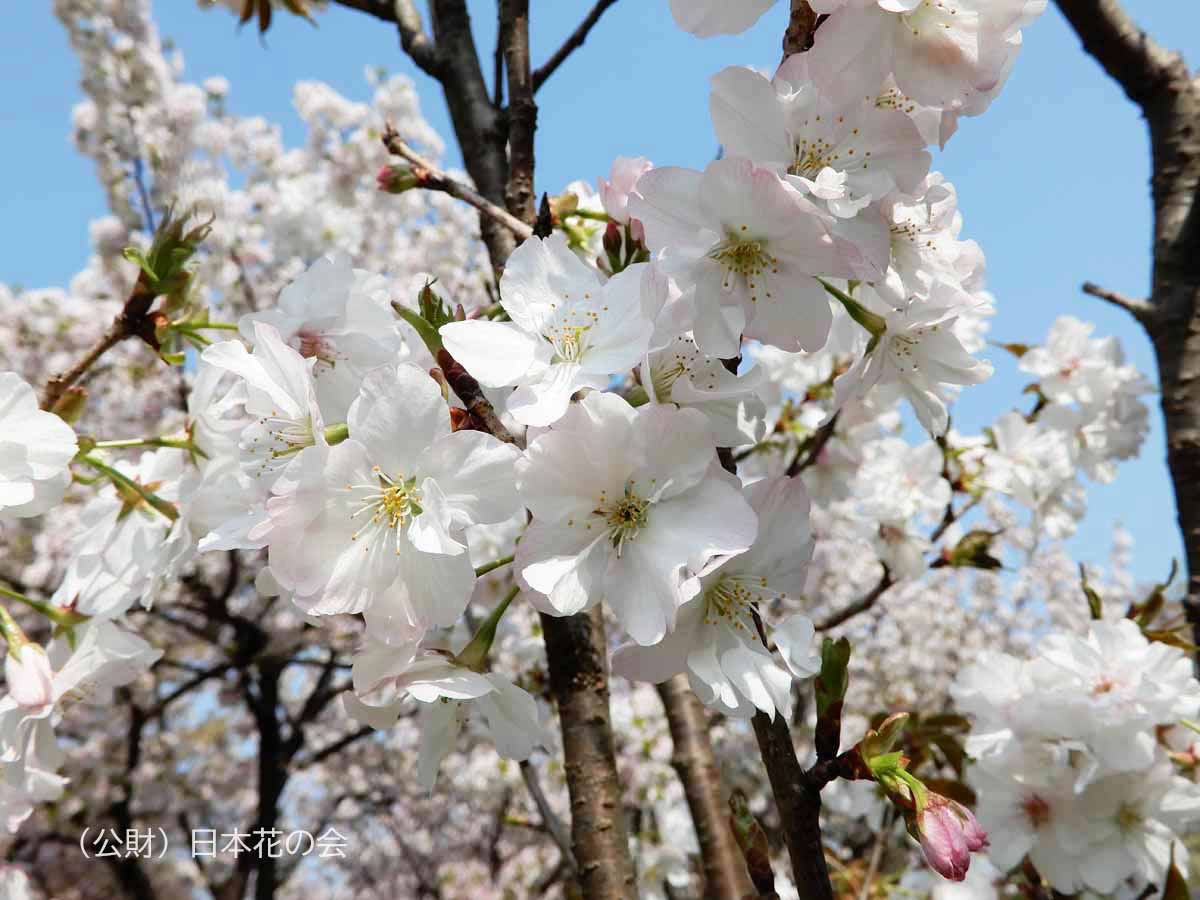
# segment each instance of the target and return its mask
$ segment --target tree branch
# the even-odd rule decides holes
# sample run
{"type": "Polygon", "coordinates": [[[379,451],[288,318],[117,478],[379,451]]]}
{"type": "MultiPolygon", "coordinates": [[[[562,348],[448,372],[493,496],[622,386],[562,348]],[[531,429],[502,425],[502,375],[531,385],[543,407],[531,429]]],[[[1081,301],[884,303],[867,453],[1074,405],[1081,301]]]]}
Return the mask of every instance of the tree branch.
{"type": "Polygon", "coordinates": [[[809,50],[813,46],[814,36],[820,22],[819,17],[806,0],[791,0],[790,18],[782,43],[784,60],[791,55],[809,50]]]}
{"type": "Polygon", "coordinates": [[[1128,97],[1141,106],[1145,106],[1183,62],[1178,55],[1163,49],[1127,15],[1118,0],[1057,0],[1058,7],[1082,41],[1084,48],[1123,89],[1128,97]]]}
{"type": "MultiPolygon", "coordinates": [[[[492,104],[474,40],[466,0],[430,0],[432,32],[442,61],[440,81],[466,168],[479,194],[495,204],[502,204],[508,179],[507,133],[501,112],[492,104]]],[[[488,216],[481,216],[481,233],[497,277],[516,244],[511,231],[488,216]]]]}
{"type": "Polygon", "coordinates": [[[656,686],[667,716],[673,747],[671,763],[683,787],[697,836],[705,877],[704,897],[708,900],[741,900],[751,889],[745,865],[723,810],[721,781],[709,735],[708,713],[690,688],[685,676],[676,676],[656,686]]]}
{"type": "Polygon", "coordinates": [[[573,52],[584,44],[591,30],[597,23],[608,8],[615,4],[618,0],[599,0],[580,24],[552,56],[534,72],[532,78],[533,88],[535,92],[544,84],[573,52]]]}
{"type": "Polygon", "coordinates": [[[521,773],[532,800],[542,818],[543,824],[559,849],[561,856],[561,862],[567,869],[566,874],[572,876],[577,872],[577,863],[572,849],[571,836],[562,822],[551,807],[541,786],[537,773],[530,760],[523,760],[520,764],[521,773]]]}
{"type": "Polygon", "coordinates": [[[635,896],[635,874],[630,856],[622,805],[622,792],[615,761],[607,675],[607,649],[601,608],[597,607],[589,612],[563,618],[541,614],[551,689],[558,707],[563,742],[565,770],[572,811],[572,842],[582,895],[592,900],[623,900],[635,896]]]}
{"type": "Polygon", "coordinates": [[[394,16],[400,36],[401,46],[419,68],[431,76],[440,80],[442,76],[442,62],[437,48],[425,32],[423,23],[419,12],[412,0],[394,0],[394,16]]]}
{"type": "Polygon", "coordinates": [[[419,187],[448,194],[472,206],[485,217],[502,226],[523,240],[532,235],[531,227],[479,194],[469,186],[453,178],[416,152],[405,143],[390,123],[386,126],[382,139],[385,146],[393,155],[402,157],[412,164],[414,176],[418,179],[419,187]]]}
{"type": "Polygon", "coordinates": [[[534,187],[535,150],[534,141],[537,124],[537,109],[533,94],[529,38],[529,0],[499,0],[500,32],[508,84],[508,115],[509,175],[505,197],[508,211],[522,221],[532,224],[536,218],[534,187]]]}
{"type": "Polygon", "coordinates": [[[533,233],[533,228],[474,191],[472,187],[451,177],[406,144],[390,123],[384,128],[383,143],[392,156],[399,156],[413,164],[413,174],[419,183],[417,187],[424,187],[426,191],[440,191],[471,205],[483,215],[506,228],[523,240],[533,233]]]}
{"type": "Polygon", "coordinates": [[[820,788],[810,784],[797,759],[786,718],[780,714],[771,719],[759,710],[753,718],[753,727],[777,806],[796,886],[801,900],[834,900],[822,843],[819,818],[821,806],[820,788]]]}
{"type": "Polygon", "coordinates": [[[1118,293],[1103,288],[1091,282],[1084,282],[1081,289],[1086,294],[1099,298],[1123,309],[1129,313],[1140,322],[1145,323],[1153,316],[1155,308],[1150,302],[1140,299],[1130,298],[1118,293]]]}
{"type": "Polygon", "coordinates": [[[816,631],[823,631],[831,629],[845,622],[855,616],[872,608],[875,604],[895,583],[888,566],[884,565],[882,575],[878,583],[864,596],[840,610],[836,611],[815,625],[816,631]]]}

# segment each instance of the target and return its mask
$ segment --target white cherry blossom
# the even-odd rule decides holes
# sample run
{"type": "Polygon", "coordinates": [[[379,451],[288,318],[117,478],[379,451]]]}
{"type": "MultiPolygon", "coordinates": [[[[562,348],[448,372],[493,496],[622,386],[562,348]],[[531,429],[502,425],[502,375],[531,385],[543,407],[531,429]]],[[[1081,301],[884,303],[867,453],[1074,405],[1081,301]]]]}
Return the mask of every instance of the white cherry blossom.
{"type": "Polygon", "coordinates": [[[268,505],[269,521],[266,534],[271,570],[276,580],[309,614],[326,615],[365,612],[370,632],[383,642],[401,643],[419,638],[428,627],[453,625],[469,600],[475,577],[462,530],[475,523],[499,523],[509,518],[518,504],[511,470],[519,452],[489,435],[473,431],[451,432],[448,408],[436,381],[413,365],[402,364],[397,368],[385,367],[368,374],[349,413],[349,439],[332,447],[320,445],[305,449],[277,484],[268,505]]]}
{"type": "Polygon", "coordinates": [[[818,350],[826,343],[832,319],[822,286],[814,276],[856,277],[855,267],[844,258],[832,235],[833,219],[773,171],[736,157],[714,161],[703,172],[662,166],[643,174],[629,205],[630,214],[642,221],[649,248],[661,254],[661,265],[691,297],[696,311],[694,334],[698,346],[709,355],[726,358],[738,355],[742,334],[790,350],[818,350]]]}
{"type": "Polygon", "coordinates": [[[737,490],[713,470],[718,467],[707,421],[699,411],[655,405],[635,409],[613,394],[590,393],[555,426],[531,442],[516,468],[521,497],[534,519],[518,546],[515,565],[522,581],[545,599],[532,598],[554,615],[571,615],[604,600],[637,644],[656,644],[674,627],[677,608],[696,593],[689,579],[706,571],[714,560],[749,548],[756,532],[756,515],[737,490]]]}
{"type": "Polygon", "coordinates": [[[526,425],[549,425],[563,416],[572,395],[583,388],[604,389],[612,377],[635,367],[646,351],[656,317],[665,297],[655,280],[643,288],[649,268],[643,264],[632,266],[606,281],[568,248],[565,236],[560,231],[548,239],[529,239],[511,255],[501,280],[501,303],[512,322],[474,320],[444,324],[440,333],[447,350],[485,387],[519,386],[507,400],[507,408],[517,421],[526,425]]]}
{"type": "Polygon", "coordinates": [[[78,450],[74,430],[55,414],[41,410],[33,389],[14,372],[0,372],[0,520],[39,515],[60,501],[70,478],[69,465],[78,450]]]}

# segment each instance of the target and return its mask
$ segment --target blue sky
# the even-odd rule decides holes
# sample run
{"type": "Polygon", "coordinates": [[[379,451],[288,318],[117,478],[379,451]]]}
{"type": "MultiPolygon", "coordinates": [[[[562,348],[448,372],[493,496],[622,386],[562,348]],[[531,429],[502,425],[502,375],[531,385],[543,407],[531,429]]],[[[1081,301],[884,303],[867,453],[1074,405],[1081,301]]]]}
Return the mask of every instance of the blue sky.
{"type": "MultiPolygon", "coordinates": [[[[1118,334],[1133,362],[1153,377],[1152,353],[1144,334],[1120,311],[1078,293],[1084,279],[1136,297],[1148,291],[1150,232],[1148,149],[1139,112],[1081,49],[1057,10],[1053,8],[1026,33],[1023,53],[1003,95],[984,117],[967,120],[935,163],[958,187],[967,236],[980,241],[988,257],[989,286],[998,300],[992,335],[996,341],[1038,342],[1056,315],[1071,313],[1096,322],[1099,334],[1118,334]]],[[[701,42],[675,29],[663,0],[621,0],[605,16],[588,41],[539,93],[538,189],[555,192],[571,179],[604,175],[616,155],[646,155],[657,163],[702,167],[717,151],[707,112],[708,77],[730,63],[769,67],[777,63],[785,13],[781,3],[746,35],[701,42]]],[[[79,68],[48,2],[9,3],[0,40],[0,118],[6,140],[0,148],[0,281],[29,288],[65,284],[87,259],[87,222],[106,210],[90,162],[76,155],[68,142],[70,108],[80,99],[79,68]]],[[[319,27],[281,15],[264,42],[221,9],[202,11],[190,0],[154,0],[160,31],[184,51],[189,81],[221,73],[231,81],[230,109],[240,114],[260,114],[282,123],[289,143],[302,133],[291,104],[291,86],[301,78],[325,81],[352,98],[369,98],[363,67],[377,65],[415,78],[428,120],[453,143],[440,90],[403,57],[393,29],[362,14],[336,7],[318,17],[319,27]]],[[[1135,574],[1156,580],[1181,553],[1155,397],[1154,427],[1140,460],[1125,465],[1116,484],[1089,486],[1090,513],[1071,547],[1081,561],[1106,559],[1113,522],[1121,521],[1135,536],[1135,574]]],[[[1200,65],[1200,3],[1124,0],[1127,8],[1149,32],[1200,65]]],[[[993,351],[998,375],[987,385],[971,389],[955,414],[960,428],[980,428],[1018,401],[1023,380],[1003,351],[993,351]]],[[[534,61],[547,57],[591,6],[591,0],[532,0],[534,61]]],[[[479,45],[489,57],[494,39],[495,0],[471,0],[479,45]]]]}

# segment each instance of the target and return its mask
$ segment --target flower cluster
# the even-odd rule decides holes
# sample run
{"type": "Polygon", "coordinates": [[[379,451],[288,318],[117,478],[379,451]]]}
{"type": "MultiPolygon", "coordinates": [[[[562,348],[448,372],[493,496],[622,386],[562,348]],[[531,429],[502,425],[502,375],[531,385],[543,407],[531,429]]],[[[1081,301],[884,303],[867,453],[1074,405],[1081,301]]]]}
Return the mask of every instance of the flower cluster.
{"type": "Polygon", "coordinates": [[[1187,849],[1181,839],[1200,821],[1200,786],[1177,773],[1170,757],[1180,739],[1190,745],[1179,722],[1200,710],[1200,684],[1192,674],[1192,662],[1183,650],[1147,638],[1133,619],[1094,621],[1086,635],[1061,631],[1046,635],[1028,661],[1004,653],[986,653],[962,671],[952,691],[958,706],[975,718],[967,748],[974,759],[968,777],[979,798],[978,816],[990,835],[990,858],[1002,871],[1016,866],[1027,856],[1055,890],[1070,895],[1084,890],[1106,895],[1162,883],[1172,861],[1186,867],[1187,849]]]}

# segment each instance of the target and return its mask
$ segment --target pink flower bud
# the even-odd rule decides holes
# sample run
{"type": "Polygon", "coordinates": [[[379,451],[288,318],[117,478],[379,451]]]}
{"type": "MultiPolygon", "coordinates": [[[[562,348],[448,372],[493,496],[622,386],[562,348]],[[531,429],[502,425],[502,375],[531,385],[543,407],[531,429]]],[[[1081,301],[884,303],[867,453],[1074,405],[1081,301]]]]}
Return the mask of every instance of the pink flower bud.
{"type": "Polygon", "coordinates": [[[916,824],[922,851],[929,865],[945,878],[961,882],[965,877],[969,868],[971,852],[981,850],[987,846],[987,835],[973,815],[966,807],[941,795],[930,793],[924,807],[918,815],[916,824]]]}
{"type": "Polygon", "coordinates": [[[634,191],[637,182],[641,175],[653,167],[652,163],[644,158],[632,158],[618,157],[614,162],[610,175],[610,181],[603,178],[598,179],[600,199],[608,215],[615,221],[623,224],[629,221],[627,206],[630,193],[634,191]]]}
{"type": "Polygon", "coordinates": [[[404,164],[389,164],[381,167],[376,176],[377,187],[380,191],[393,194],[398,194],[417,186],[418,180],[412,168],[404,164]]]}
{"type": "Polygon", "coordinates": [[[53,690],[52,686],[53,674],[48,658],[44,650],[36,644],[27,643],[10,650],[5,659],[5,675],[11,697],[17,703],[24,708],[35,709],[41,708],[53,702],[53,690]]]}

